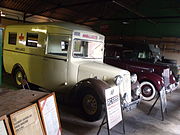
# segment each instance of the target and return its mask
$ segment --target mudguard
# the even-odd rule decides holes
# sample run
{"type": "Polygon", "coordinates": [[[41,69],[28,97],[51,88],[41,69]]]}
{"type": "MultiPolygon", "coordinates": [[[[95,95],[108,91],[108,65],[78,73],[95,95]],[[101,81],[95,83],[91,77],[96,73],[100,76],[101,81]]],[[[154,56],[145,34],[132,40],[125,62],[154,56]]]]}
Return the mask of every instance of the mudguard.
{"type": "Polygon", "coordinates": [[[109,84],[101,80],[94,78],[87,78],[89,79],[85,79],[79,82],[74,86],[73,91],[75,92],[76,98],[80,97],[81,95],[82,90],[86,90],[86,88],[90,88],[96,92],[100,98],[100,99],[102,102],[103,104],[105,101],[105,89],[110,88],[109,84]]]}
{"type": "Polygon", "coordinates": [[[156,90],[160,91],[164,85],[164,82],[162,77],[156,74],[152,73],[145,72],[141,72],[137,74],[138,76],[138,80],[140,83],[144,81],[148,81],[152,83],[153,85],[154,83],[154,85],[156,89],[156,90]]]}

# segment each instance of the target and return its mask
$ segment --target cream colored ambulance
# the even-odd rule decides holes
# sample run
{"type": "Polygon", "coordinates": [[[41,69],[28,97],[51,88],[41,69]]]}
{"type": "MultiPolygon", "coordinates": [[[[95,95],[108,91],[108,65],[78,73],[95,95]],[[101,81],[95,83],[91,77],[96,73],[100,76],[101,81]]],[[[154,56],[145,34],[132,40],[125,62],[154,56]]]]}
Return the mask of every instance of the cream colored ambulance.
{"type": "MultiPolygon", "coordinates": [[[[104,36],[95,32],[87,27],[64,22],[62,23],[51,23],[29,24],[6,26],[5,32],[3,54],[4,67],[6,72],[12,74],[16,83],[20,88],[21,84],[21,80],[25,79],[29,82],[49,90],[68,93],[69,97],[69,100],[76,99],[81,106],[84,115],[88,120],[93,121],[99,119],[103,111],[104,95],[104,89],[118,85],[119,85],[121,95],[125,97],[124,102],[125,106],[130,106],[136,100],[132,99],[131,90],[131,77],[129,71],[123,70],[103,63],[104,43],[104,36]]],[[[140,89],[136,89],[137,93],[140,89]]]]}

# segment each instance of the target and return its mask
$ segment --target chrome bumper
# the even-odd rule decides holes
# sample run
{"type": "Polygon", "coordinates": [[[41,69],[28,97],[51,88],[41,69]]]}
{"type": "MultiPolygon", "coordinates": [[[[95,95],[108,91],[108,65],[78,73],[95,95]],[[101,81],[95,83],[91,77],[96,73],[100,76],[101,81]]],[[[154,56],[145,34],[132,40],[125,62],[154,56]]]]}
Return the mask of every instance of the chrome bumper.
{"type": "Polygon", "coordinates": [[[142,98],[140,96],[140,98],[136,100],[129,103],[124,103],[122,106],[123,110],[130,111],[138,107],[136,106],[141,102],[142,98]]]}
{"type": "Polygon", "coordinates": [[[171,84],[166,88],[166,93],[172,92],[178,88],[179,86],[179,82],[175,82],[177,83],[171,84]]]}

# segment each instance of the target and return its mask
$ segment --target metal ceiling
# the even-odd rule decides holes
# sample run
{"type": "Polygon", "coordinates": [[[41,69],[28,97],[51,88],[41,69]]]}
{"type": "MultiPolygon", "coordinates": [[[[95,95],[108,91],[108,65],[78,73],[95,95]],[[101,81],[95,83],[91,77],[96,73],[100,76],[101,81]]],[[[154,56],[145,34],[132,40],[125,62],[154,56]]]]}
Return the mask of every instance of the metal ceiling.
{"type": "MultiPolygon", "coordinates": [[[[150,10],[154,10],[155,9],[150,9],[151,5],[144,4],[144,3],[148,3],[147,0],[77,0],[79,1],[71,0],[0,0],[0,7],[11,9],[24,12],[25,18],[27,18],[35,15],[39,15],[56,19],[61,20],[84,24],[94,24],[95,22],[102,21],[111,21],[140,19],[144,19],[148,21],[148,22],[155,23],[154,19],[159,19],[165,17],[171,18],[173,16],[171,15],[168,16],[164,15],[158,16],[152,14],[147,13],[147,9],[150,10]]],[[[160,11],[159,7],[164,8],[171,10],[173,9],[174,11],[174,6],[176,6],[176,7],[175,11],[180,12],[179,7],[177,7],[178,4],[180,4],[180,1],[176,0],[166,0],[167,6],[168,7],[159,6],[155,5],[154,7],[157,7],[156,10],[160,11]],[[170,2],[170,6],[168,1],[172,1],[170,2]]],[[[179,17],[177,14],[175,17],[179,17]]],[[[154,3],[155,4],[158,2],[154,3]]]]}
{"type": "Polygon", "coordinates": [[[101,32],[100,28],[101,26],[105,28],[105,33],[107,35],[106,28],[111,30],[107,32],[110,35],[125,35],[132,36],[130,35],[141,36],[152,36],[156,37],[171,36],[175,37],[180,36],[180,30],[177,28],[180,27],[180,0],[0,0],[0,8],[10,9],[22,12],[22,17],[25,21],[32,17],[37,17],[37,15],[47,17],[53,19],[50,21],[56,21],[60,20],[65,21],[81,24],[90,25],[94,27],[98,26],[97,30],[101,32]]]}

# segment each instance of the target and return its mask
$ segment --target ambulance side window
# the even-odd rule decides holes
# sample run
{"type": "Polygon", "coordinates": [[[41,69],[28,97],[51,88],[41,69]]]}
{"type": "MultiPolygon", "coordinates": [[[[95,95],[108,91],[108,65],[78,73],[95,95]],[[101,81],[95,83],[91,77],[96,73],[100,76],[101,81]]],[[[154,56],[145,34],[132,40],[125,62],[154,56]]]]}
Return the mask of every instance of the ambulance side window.
{"type": "Polygon", "coordinates": [[[36,33],[27,33],[27,35],[26,46],[33,47],[38,47],[38,34],[36,33]]]}
{"type": "Polygon", "coordinates": [[[13,32],[9,32],[8,44],[15,45],[16,45],[17,37],[17,33],[13,32]]]}
{"type": "Polygon", "coordinates": [[[49,34],[48,37],[48,41],[47,54],[56,55],[63,56],[67,56],[67,53],[69,44],[70,40],[69,42],[69,36],[65,36],[57,34],[49,34]]]}

